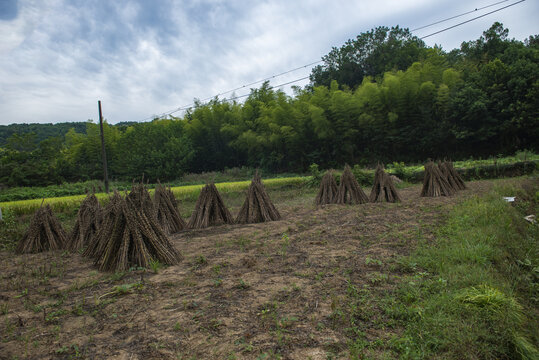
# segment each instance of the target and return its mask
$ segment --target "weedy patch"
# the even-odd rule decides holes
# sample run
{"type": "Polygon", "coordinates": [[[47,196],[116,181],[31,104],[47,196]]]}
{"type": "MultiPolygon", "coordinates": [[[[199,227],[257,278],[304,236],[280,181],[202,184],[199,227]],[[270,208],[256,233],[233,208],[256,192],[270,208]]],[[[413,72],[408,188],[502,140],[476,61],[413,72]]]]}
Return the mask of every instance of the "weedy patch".
{"type": "MultiPolygon", "coordinates": [[[[315,208],[316,188],[267,190],[284,217],[281,221],[243,225],[235,224],[184,232],[169,237],[173,246],[182,251],[187,259],[162,271],[160,262],[109,273],[99,272],[84,258],[76,254],[58,252],[19,256],[0,251],[0,262],[6,266],[0,278],[0,309],[0,337],[4,352],[11,356],[37,357],[46,354],[61,358],[108,358],[112,348],[123,350],[121,343],[133,340],[128,351],[138,357],[178,357],[183,359],[284,358],[426,358],[437,356],[457,358],[476,353],[488,358],[499,344],[486,331],[488,323],[500,339],[529,354],[536,340],[530,315],[537,293],[531,287],[538,262],[533,251],[522,252],[521,246],[532,243],[531,225],[519,223],[520,215],[504,220],[505,231],[476,234],[476,228],[459,236],[464,240],[457,246],[449,241],[454,231],[479,226],[487,230],[492,228],[492,219],[504,209],[471,203],[454,218],[449,209],[471,195],[485,192],[493,182],[471,182],[468,189],[451,197],[419,198],[420,186],[399,188],[401,204],[369,204],[315,208]],[[512,269],[507,275],[512,281],[512,287],[489,280],[488,272],[477,270],[494,263],[502,269],[512,269]],[[513,298],[516,313],[503,322],[497,309],[511,307],[513,298]],[[512,247],[511,226],[519,226],[517,233],[527,235],[512,247]],[[492,251],[489,246],[501,243],[507,245],[504,251],[492,251]],[[485,342],[476,341],[476,326],[480,333],[485,342]],[[458,260],[459,268],[447,267],[458,260]],[[466,328],[462,323],[469,320],[474,322],[466,328]],[[463,265],[473,264],[473,271],[463,265]]],[[[226,204],[236,214],[244,199],[240,192],[220,190],[226,204]]],[[[186,213],[193,209],[196,195],[181,206],[186,213]]],[[[60,221],[72,221],[75,211],[69,216],[64,214],[60,221]]]]}
{"type": "Polygon", "coordinates": [[[98,300],[100,300],[107,297],[112,297],[124,295],[131,293],[133,293],[139,290],[143,289],[144,285],[143,283],[137,282],[135,283],[125,284],[114,286],[111,291],[105,293],[98,297],[98,300]]]}
{"type": "Polygon", "coordinates": [[[529,235],[538,233],[537,229],[525,223],[517,209],[502,201],[500,193],[494,191],[484,198],[474,197],[455,207],[444,225],[440,229],[434,245],[420,244],[415,254],[401,263],[408,273],[400,287],[398,299],[402,307],[398,310],[394,308],[392,316],[406,327],[405,334],[392,342],[394,349],[411,357],[428,357],[434,354],[450,359],[465,358],[472,351],[482,358],[501,357],[529,359],[539,358],[539,351],[533,344],[539,339],[537,314],[531,310],[536,305],[533,301],[533,293],[537,294],[536,281],[529,277],[529,269],[516,265],[519,259],[528,257],[531,263],[537,263],[536,241],[529,235]]]}

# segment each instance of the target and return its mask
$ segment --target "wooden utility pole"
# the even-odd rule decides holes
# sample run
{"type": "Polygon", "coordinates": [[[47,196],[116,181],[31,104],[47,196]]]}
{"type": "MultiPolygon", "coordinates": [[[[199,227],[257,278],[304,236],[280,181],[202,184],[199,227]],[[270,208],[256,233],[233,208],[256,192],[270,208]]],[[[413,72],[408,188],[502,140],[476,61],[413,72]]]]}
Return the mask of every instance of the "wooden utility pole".
{"type": "Polygon", "coordinates": [[[107,170],[107,160],[105,147],[104,136],[103,125],[103,121],[101,105],[101,101],[99,99],[98,103],[99,115],[100,128],[101,142],[102,157],[103,161],[104,180],[105,190],[107,194],[109,191],[108,171],[107,170]]]}

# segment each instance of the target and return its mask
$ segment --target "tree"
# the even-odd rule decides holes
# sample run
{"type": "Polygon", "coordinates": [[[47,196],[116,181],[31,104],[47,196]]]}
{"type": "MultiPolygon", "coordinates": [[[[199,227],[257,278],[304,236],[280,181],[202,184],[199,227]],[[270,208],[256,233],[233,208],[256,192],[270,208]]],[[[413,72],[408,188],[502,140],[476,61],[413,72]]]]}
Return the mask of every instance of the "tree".
{"type": "Polygon", "coordinates": [[[155,120],[149,123],[142,123],[129,126],[117,144],[117,152],[118,156],[116,170],[122,178],[139,178],[144,174],[144,178],[154,182],[158,180],[168,181],[180,178],[188,169],[193,158],[194,152],[190,141],[186,134],[183,121],[176,119],[165,119],[161,120],[155,120]]]}
{"type": "Polygon", "coordinates": [[[360,84],[366,76],[376,77],[389,70],[405,70],[414,62],[419,60],[426,50],[424,42],[411,34],[409,30],[397,26],[390,29],[382,26],[360,34],[353,40],[349,40],[340,48],[334,48],[322,58],[324,64],[315,67],[310,75],[311,85],[316,86],[324,85],[329,87],[332,80],[336,80],[340,84],[353,88],[360,84]]]}

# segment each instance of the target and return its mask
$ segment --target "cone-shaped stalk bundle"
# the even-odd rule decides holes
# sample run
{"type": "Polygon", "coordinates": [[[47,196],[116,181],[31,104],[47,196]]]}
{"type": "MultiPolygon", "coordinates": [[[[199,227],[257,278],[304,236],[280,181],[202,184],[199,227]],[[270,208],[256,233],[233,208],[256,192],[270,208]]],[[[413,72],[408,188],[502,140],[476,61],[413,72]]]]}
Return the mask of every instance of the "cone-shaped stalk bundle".
{"type": "Polygon", "coordinates": [[[317,196],[316,195],[315,203],[318,205],[331,204],[335,202],[338,190],[337,184],[334,177],[332,172],[328,171],[322,178],[317,196]]]}
{"type": "Polygon", "coordinates": [[[460,175],[453,166],[453,163],[450,161],[444,161],[441,165],[444,169],[443,173],[448,179],[448,180],[454,188],[456,190],[465,190],[466,188],[464,181],[460,175]]]}
{"type": "Polygon", "coordinates": [[[112,201],[105,214],[101,228],[96,237],[97,246],[95,250],[95,263],[101,271],[124,271],[134,266],[149,267],[152,261],[157,261],[171,265],[178,263],[181,259],[181,255],[173,246],[166,235],[157,222],[155,216],[149,216],[132,197],[126,196],[126,198],[112,201]]]}
{"type": "Polygon", "coordinates": [[[370,200],[368,198],[361,188],[354,176],[349,166],[346,165],[343,172],[341,176],[340,182],[338,190],[336,197],[335,203],[340,204],[361,204],[366,203],[370,200]]]}
{"type": "Polygon", "coordinates": [[[374,182],[369,198],[370,202],[400,202],[401,199],[397,191],[390,176],[385,172],[383,166],[379,164],[376,169],[375,173],[374,182]]]}
{"type": "Polygon", "coordinates": [[[447,182],[453,191],[455,193],[458,189],[458,185],[449,172],[449,170],[446,166],[445,163],[443,163],[439,161],[437,165],[439,171],[441,175],[447,182]]]}
{"type": "Polygon", "coordinates": [[[194,228],[198,229],[207,227],[213,225],[228,224],[232,224],[234,220],[230,212],[226,207],[215,185],[212,183],[205,186],[201,191],[196,203],[194,211],[188,224],[188,228],[194,228]]]}
{"type": "Polygon", "coordinates": [[[95,235],[91,238],[83,252],[82,255],[91,258],[95,258],[97,254],[97,250],[100,245],[100,241],[108,241],[108,239],[100,234],[101,232],[106,231],[113,226],[114,221],[117,215],[116,211],[118,208],[118,204],[123,200],[120,194],[115,190],[113,194],[109,199],[109,202],[102,208],[101,213],[101,221],[98,229],[95,235]]]}
{"type": "Polygon", "coordinates": [[[236,222],[239,223],[254,223],[271,221],[280,220],[281,217],[268,195],[257,171],[248,189],[245,201],[237,217],[236,222]]]}
{"type": "Polygon", "coordinates": [[[18,243],[16,249],[16,253],[33,253],[60,249],[64,248],[67,242],[67,236],[59,221],[53,213],[48,203],[45,207],[41,206],[35,213],[29,227],[23,237],[18,243]]]}
{"type": "Polygon", "coordinates": [[[138,206],[144,211],[147,216],[154,216],[156,215],[151,197],[147,189],[142,182],[137,184],[133,184],[132,188],[127,197],[132,200],[132,202],[138,206]]]}
{"type": "Polygon", "coordinates": [[[158,222],[166,234],[172,234],[180,231],[186,228],[186,222],[181,217],[177,205],[176,199],[171,189],[160,184],[159,183],[155,189],[154,198],[154,208],[156,212],[156,217],[158,222]]]}
{"type": "Polygon", "coordinates": [[[86,247],[89,245],[91,240],[97,232],[102,218],[102,209],[94,193],[86,195],[88,196],[82,202],[77,214],[77,218],[74,227],[69,236],[66,248],[71,251],[77,251],[86,247]]]}
{"type": "Polygon", "coordinates": [[[455,190],[451,186],[447,180],[440,171],[438,167],[431,161],[425,164],[425,171],[422,191],[421,192],[421,197],[428,197],[449,196],[454,194],[455,190]]]}

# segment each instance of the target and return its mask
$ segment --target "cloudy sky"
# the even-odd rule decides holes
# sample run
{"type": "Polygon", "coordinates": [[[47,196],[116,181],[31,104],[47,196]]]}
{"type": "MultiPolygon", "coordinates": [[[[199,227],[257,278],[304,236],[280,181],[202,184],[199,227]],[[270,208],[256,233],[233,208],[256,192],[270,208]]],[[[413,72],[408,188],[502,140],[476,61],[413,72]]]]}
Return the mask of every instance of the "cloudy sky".
{"type": "MultiPolygon", "coordinates": [[[[500,0],[334,0],[275,0],[271,1],[227,0],[130,0],[0,0],[0,124],[17,123],[83,121],[97,118],[97,100],[102,100],[104,115],[112,124],[121,121],[140,121],[191,103],[194,98],[203,99],[279,73],[317,61],[334,46],[338,47],[348,39],[374,27],[398,25],[412,29],[455,15],[493,4],[500,0]]],[[[446,51],[458,47],[461,42],[476,39],[497,20],[510,30],[510,37],[522,40],[533,34],[539,34],[539,0],[528,0],[519,4],[446,32],[424,39],[428,45],[440,44],[446,51]]],[[[512,0],[414,33],[420,37],[479,15],[516,2],[512,0]]],[[[310,66],[273,79],[270,84],[277,85],[310,75],[310,66]]],[[[236,96],[250,92],[248,87],[233,92],[236,96]]],[[[294,84],[302,86],[309,82],[305,80],[294,84]]],[[[290,85],[282,88],[289,92],[290,85]]]]}

